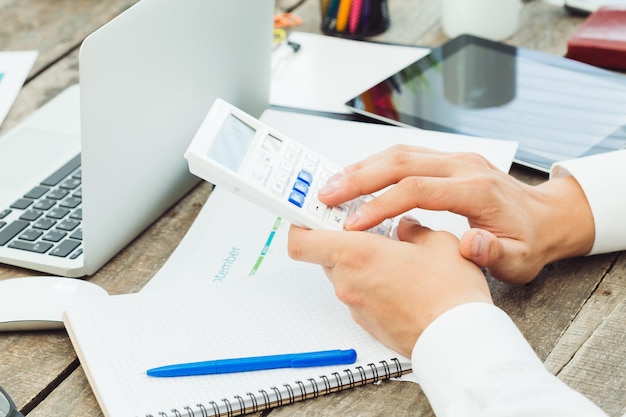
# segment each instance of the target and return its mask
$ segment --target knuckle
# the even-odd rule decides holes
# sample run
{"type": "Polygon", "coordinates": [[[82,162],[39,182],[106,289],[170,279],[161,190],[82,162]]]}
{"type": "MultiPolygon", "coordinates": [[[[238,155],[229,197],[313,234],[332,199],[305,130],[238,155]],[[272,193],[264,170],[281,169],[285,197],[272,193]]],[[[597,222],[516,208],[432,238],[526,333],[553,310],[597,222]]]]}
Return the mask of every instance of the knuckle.
{"type": "Polygon", "coordinates": [[[353,286],[341,282],[334,285],[335,294],[340,301],[346,305],[351,309],[362,307],[364,304],[364,299],[360,296],[358,292],[353,286]]]}
{"type": "Polygon", "coordinates": [[[410,176],[402,179],[398,182],[398,186],[403,187],[401,188],[413,191],[419,191],[422,187],[423,182],[421,178],[421,177],[414,176],[410,176]]]}
{"type": "Polygon", "coordinates": [[[403,178],[398,184],[398,187],[402,190],[405,195],[412,196],[414,197],[413,205],[417,207],[420,201],[424,201],[431,200],[438,201],[445,197],[446,191],[443,187],[432,186],[428,186],[429,182],[423,177],[412,176],[403,178]]]}
{"type": "Polygon", "coordinates": [[[358,194],[364,194],[362,184],[364,185],[367,181],[363,177],[363,172],[359,169],[348,174],[347,179],[350,188],[355,189],[358,194]]]}
{"type": "Polygon", "coordinates": [[[461,153],[451,153],[451,158],[461,163],[473,166],[492,166],[489,162],[483,155],[473,152],[463,152],[461,153]]]}
{"type": "Polygon", "coordinates": [[[363,209],[367,208],[368,213],[380,213],[381,211],[385,212],[386,206],[382,198],[378,197],[379,198],[374,198],[368,201],[365,205],[360,207],[363,209]]]}
{"type": "Polygon", "coordinates": [[[390,163],[392,168],[397,169],[402,169],[411,165],[411,154],[409,151],[410,148],[406,145],[395,145],[391,148],[390,157],[390,163]]]}

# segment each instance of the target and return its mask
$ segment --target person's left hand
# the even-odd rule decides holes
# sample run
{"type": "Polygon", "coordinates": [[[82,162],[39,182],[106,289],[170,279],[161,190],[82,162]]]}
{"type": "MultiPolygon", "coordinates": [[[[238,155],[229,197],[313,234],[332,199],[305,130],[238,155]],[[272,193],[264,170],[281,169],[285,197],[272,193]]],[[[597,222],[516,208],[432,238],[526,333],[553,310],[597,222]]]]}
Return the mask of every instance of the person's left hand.
{"type": "Polygon", "coordinates": [[[403,217],[398,226],[398,241],[366,232],[307,230],[292,225],[289,234],[289,254],[293,259],[322,265],[333,285],[337,297],[349,307],[354,321],[383,343],[409,358],[417,340],[426,327],[440,315],[455,306],[471,302],[493,303],[484,274],[475,264],[460,255],[458,239],[448,232],[436,232],[422,226],[413,219],[403,217]]]}

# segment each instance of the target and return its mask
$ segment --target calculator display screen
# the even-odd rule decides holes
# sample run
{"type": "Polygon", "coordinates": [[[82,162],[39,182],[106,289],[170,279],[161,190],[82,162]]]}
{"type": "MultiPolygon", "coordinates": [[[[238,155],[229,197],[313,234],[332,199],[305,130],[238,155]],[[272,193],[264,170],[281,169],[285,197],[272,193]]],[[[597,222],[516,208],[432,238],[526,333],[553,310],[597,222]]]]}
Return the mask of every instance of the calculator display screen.
{"type": "Polygon", "coordinates": [[[234,171],[238,170],[250,145],[255,137],[256,130],[238,118],[231,114],[226,121],[216,139],[211,146],[208,152],[208,156],[224,166],[234,171]]]}

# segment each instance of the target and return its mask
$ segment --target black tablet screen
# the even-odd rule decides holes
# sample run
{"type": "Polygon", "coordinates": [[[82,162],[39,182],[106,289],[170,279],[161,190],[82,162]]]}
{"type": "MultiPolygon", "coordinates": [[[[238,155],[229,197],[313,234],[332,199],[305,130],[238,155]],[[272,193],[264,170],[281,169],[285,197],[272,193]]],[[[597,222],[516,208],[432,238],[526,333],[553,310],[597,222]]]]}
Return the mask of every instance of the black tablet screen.
{"type": "Polygon", "coordinates": [[[516,158],[517,162],[546,172],[554,162],[621,148],[626,144],[626,77],[621,75],[563,58],[525,49],[517,48],[467,35],[463,35],[433,50],[430,54],[373,87],[346,104],[356,112],[397,124],[484,137],[518,141],[520,146],[516,158]]]}

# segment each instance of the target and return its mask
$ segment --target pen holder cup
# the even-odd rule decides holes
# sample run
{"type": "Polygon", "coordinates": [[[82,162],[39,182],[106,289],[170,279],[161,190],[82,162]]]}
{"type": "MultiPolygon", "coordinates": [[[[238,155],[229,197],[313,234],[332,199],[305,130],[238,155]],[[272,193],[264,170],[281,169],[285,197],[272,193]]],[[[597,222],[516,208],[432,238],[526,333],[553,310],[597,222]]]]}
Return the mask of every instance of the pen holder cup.
{"type": "Polygon", "coordinates": [[[387,30],[390,24],[388,10],[387,0],[320,0],[322,22],[321,27],[322,32],[327,35],[343,37],[353,39],[361,39],[382,33],[387,30]]]}

